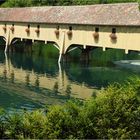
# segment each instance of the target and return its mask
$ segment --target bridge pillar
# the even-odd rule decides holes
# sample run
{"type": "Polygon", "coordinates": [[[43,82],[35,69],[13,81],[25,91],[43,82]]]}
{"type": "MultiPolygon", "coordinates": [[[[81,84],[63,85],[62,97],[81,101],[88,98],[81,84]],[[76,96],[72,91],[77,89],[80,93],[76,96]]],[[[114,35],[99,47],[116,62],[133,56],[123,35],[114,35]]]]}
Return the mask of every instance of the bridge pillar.
{"type": "Polygon", "coordinates": [[[5,54],[8,50],[8,42],[6,40],[5,52],[5,54]]]}
{"type": "Polygon", "coordinates": [[[5,53],[8,51],[8,47],[10,44],[12,40],[10,37],[10,29],[8,33],[7,32],[6,40],[5,53]]]}
{"type": "Polygon", "coordinates": [[[103,47],[103,51],[106,51],[106,47],[103,47]]]}
{"type": "Polygon", "coordinates": [[[58,62],[59,64],[62,60],[63,54],[64,56],[65,43],[65,32],[63,32],[60,44],[59,57],[58,62]]]}
{"type": "Polygon", "coordinates": [[[62,55],[63,54],[59,53],[58,63],[60,63],[62,59],[62,55]]]}
{"type": "Polygon", "coordinates": [[[10,41],[6,40],[6,44],[4,52],[6,52],[4,53],[8,52],[11,41],[10,39],[10,41]]]}
{"type": "Polygon", "coordinates": [[[128,54],[129,52],[129,50],[127,49],[125,49],[125,54],[128,54]]]}

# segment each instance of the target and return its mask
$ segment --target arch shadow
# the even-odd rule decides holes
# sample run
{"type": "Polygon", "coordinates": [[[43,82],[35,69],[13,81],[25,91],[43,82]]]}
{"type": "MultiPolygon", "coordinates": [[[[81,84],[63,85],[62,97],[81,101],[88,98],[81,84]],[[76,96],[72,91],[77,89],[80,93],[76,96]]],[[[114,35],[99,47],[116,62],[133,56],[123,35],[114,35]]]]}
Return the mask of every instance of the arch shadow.
{"type": "Polygon", "coordinates": [[[82,50],[86,50],[87,49],[92,51],[93,50],[99,48],[104,48],[100,46],[94,46],[86,45],[86,48],[84,48],[84,45],[78,44],[71,44],[67,49],[65,52],[66,53],[68,53],[76,49],[78,49],[82,51],[82,50]]]}
{"type": "Polygon", "coordinates": [[[59,50],[60,50],[60,46],[58,45],[59,44],[54,41],[47,41],[47,44],[53,45],[53,46],[59,50]]]}
{"type": "Polygon", "coordinates": [[[6,38],[4,36],[0,36],[0,49],[4,50],[6,45],[6,38]]]}
{"type": "Polygon", "coordinates": [[[69,53],[75,50],[75,49],[79,49],[82,50],[83,46],[84,45],[78,44],[72,44],[65,50],[65,54],[68,53],[69,53]]]}

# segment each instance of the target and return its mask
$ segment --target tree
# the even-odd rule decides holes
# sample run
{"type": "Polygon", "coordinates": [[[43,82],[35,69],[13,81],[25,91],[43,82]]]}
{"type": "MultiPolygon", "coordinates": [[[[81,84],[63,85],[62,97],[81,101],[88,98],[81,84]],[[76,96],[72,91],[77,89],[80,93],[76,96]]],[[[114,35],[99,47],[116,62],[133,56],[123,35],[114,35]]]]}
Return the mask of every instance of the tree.
{"type": "Polygon", "coordinates": [[[32,0],[10,0],[6,1],[3,5],[2,3],[2,7],[28,7],[32,5],[32,0]]]}

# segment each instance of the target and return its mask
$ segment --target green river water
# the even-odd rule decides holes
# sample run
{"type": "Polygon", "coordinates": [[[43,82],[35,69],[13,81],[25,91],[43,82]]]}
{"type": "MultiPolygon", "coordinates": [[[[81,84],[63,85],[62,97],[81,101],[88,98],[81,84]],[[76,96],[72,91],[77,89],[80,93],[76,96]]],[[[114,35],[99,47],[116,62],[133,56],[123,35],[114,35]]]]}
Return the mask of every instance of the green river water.
{"type": "MultiPolygon", "coordinates": [[[[34,45],[32,53],[26,52],[17,52],[6,54],[4,54],[3,50],[0,50],[0,106],[7,110],[18,109],[24,109],[22,108],[30,109],[41,108],[42,106],[49,105],[62,104],[70,99],[77,98],[84,100],[89,98],[96,92],[103,87],[115,82],[123,83],[127,79],[132,76],[136,75],[140,76],[140,56],[138,52],[131,52],[127,55],[125,55],[123,50],[108,49],[104,53],[101,48],[93,49],[90,55],[90,61],[88,64],[81,61],[81,50],[79,49],[75,50],[68,55],[68,61],[58,65],[57,61],[59,53],[53,46],[49,45],[39,44],[41,45],[34,45]],[[126,66],[116,64],[115,62],[120,60],[137,60],[138,65],[126,66]]],[[[20,49],[16,46],[18,51],[20,49]]]]}

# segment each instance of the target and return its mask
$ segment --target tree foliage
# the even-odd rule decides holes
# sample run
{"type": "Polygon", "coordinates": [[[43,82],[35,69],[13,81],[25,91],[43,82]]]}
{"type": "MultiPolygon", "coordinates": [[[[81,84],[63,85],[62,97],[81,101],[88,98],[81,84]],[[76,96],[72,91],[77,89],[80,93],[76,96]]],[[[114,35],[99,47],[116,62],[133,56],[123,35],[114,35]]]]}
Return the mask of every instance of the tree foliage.
{"type": "Polygon", "coordinates": [[[6,1],[3,5],[2,3],[2,7],[28,7],[32,5],[32,4],[31,0],[10,0],[6,1]]]}
{"type": "Polygon", "coordinates": [[[94,4],[109,3],[120,3],[124,2],[122,3],[127,2],[137,2],[137,0],[7,0],[6,2],[2,4],[2,7],[22,7],[37,6],[50,5],[54,6],[59,5],[87,5],[94,4]]]}

